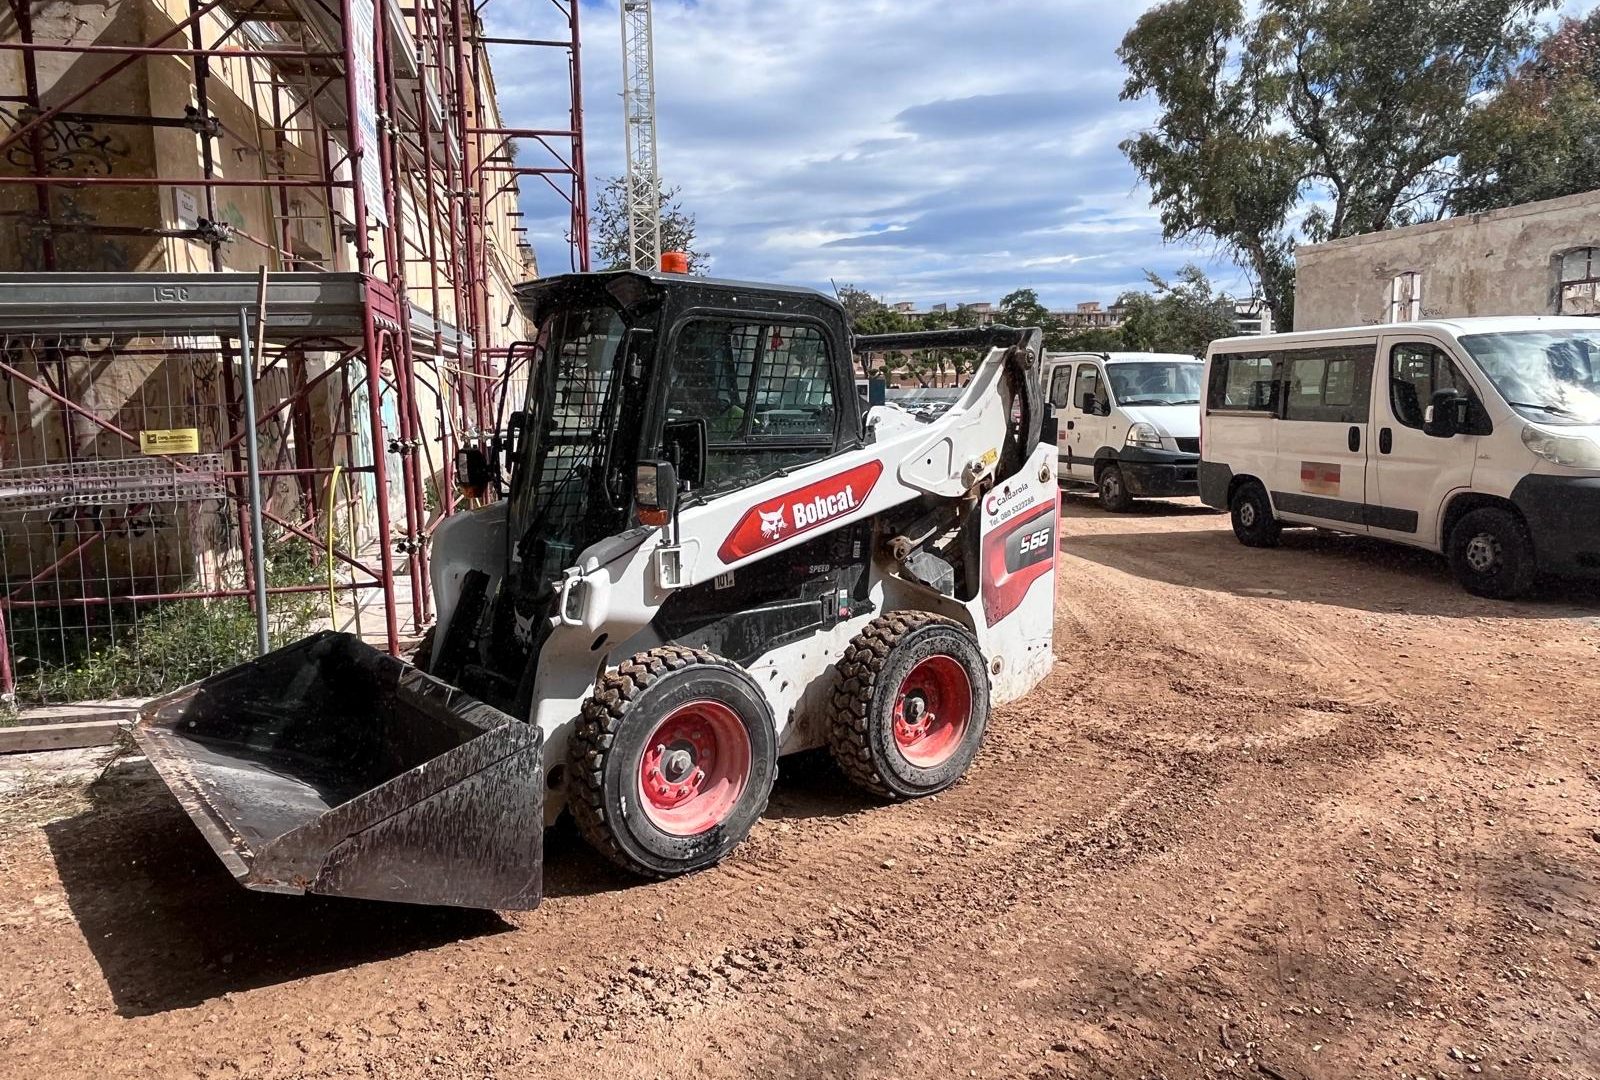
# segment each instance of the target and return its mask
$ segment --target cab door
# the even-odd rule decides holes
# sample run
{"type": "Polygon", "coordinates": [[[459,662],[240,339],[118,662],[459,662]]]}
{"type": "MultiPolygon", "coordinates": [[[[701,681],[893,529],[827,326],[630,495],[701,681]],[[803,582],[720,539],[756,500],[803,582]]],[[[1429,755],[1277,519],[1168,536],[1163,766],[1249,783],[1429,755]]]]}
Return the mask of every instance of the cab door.
{"type": "Polygon", "coordinates": [[[1070,361],[1056,363],[1049,368],[1047,397],[1057,414],[1058,481],[1070,478],[1068,459],[1072,431],[1068,425],[1073,422],[1070,415],[1071,387],[1075,366],[1070,361]]]}
{"type": "Polygon", "coordinates": [[[1367,532],[1367,479],[1372,388],[1376,343],[1286,350],[1282,356],[1283,402],[1277,429],[1277,454],[1272,499],[1280,517],[1356,532],[1367,532]]]}
{"type": "Polygon", "coordinates": [[[1374,535],[1437,548],[1445,539],[1439,535],[1439,513],[1452,492],[1470,488],[1481,439],[1492,432],[1480,392],[1443,342],[1414,333],[1385,338],[1377,388],[1377,430],[1370,485],[1369,522],[1374,535]],[[1468,396],[1468,430],[1448,438],[1431,437],[1423,432],[1424,415],[1435,391],[1454,390],[1468,396]]]}
{"type": "Polygon", "coordinates": [[[1072,394],[1066,414],[1066,459],[1062,462],[1065,474],[1076,480],[1094,483],[1094,463],[1097,450],[1106,444],[1110,422],[1109,394],[1099,364],[1092,361],[1080,361],[1076,363],[1072,394]]]}

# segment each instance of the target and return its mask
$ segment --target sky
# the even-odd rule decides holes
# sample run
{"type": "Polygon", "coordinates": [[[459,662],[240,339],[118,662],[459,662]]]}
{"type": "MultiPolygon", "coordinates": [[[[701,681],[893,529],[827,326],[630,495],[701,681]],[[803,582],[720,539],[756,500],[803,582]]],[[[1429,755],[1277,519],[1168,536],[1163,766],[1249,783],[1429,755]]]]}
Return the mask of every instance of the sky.
{"type": "MultiPolygon", "coordinates": [[[[1117,43],[1149,2],[1136,0],[655,0],[653,8],[660,171],[698,222],[698,248],[710,254],[713,276],[807,285],[854,284],[891,303],[992,302],[1014,288],[1029,287],[1052,309],[1113,299],[1128,289],[1145,287],[1145,270],[1166,276],[1195,261],[1235,294],[1249,292],[1249,281],[1212,245],[1166,245],[1146,191],[1117,146],[1156,115],[1150,102],[1122,102],[1117,43]]],[[[582,0],[586,150],[592,191],[623,169],[620,26],[616,0],[582,0]]],[[[502,112],[512,126],[565,127],[565,55],[558,51],[500,47],[492,58],[502,112]]],[[[523,180],[524,222],[545,274],[567,270],[566,206],[540,179],[523,180]]],[[[560,36],[562,19],[549,0],[501,0],[484,8],[490,35],[560,36]]],[[[1574,0],[1565,11],[1578,15],[1600,0],[1574,0]]],[[[541,164],[538,151],[524,151],[519,164],[541,164]]]]}

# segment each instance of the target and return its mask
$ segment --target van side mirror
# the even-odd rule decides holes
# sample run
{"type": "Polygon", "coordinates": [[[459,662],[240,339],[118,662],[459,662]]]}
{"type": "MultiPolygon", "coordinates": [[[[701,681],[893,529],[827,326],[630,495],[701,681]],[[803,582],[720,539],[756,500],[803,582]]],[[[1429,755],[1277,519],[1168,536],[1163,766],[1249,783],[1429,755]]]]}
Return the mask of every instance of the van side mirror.
{"type": "Polygon", "coordinates": [[[1097,395],[1092,391],[1085,391],[1082,396],[1080,404],[1081,411],[1088,415],[1098,415],[1098,402],[1097,395]]]}
{"type": "Polygon", "coordinates": [[[640,522],[646,525],[665,526],[671,521],[676,511],[678,495],[678,474],[672,463],[664,461],[638,462],[635,473],[635,506],[640,522]]]}
{"type": "Polygon", "coordinates": [[[1450,438],[1460,433],[1466,426],[1466,415],[1470,399],[1455,389],[1443,389],[1434,393],[1424,413],[1423,431],[1427,435],[1438,438],[1450,438]]]}

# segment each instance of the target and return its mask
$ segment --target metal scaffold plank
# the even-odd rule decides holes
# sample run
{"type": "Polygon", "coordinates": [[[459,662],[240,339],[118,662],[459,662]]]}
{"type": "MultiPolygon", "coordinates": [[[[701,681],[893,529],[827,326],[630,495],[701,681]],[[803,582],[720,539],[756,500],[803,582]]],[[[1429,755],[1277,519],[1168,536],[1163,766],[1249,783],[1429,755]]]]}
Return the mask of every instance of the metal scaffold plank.
{"type": "MultiPolygon", "coordinates": [[[[147,332],[227,335],[237,331],[239,309],[256,303],[258,283],[252,276],[235,273],[0,273],[0,334],[138,333],[147,332]]],[[[269,336],[277,341],[314,335],[335,337],[360,335],[363,323],[364,301],[369,283],[358,273],[297,272],[274,274],[268,287],[269,336]]]]}

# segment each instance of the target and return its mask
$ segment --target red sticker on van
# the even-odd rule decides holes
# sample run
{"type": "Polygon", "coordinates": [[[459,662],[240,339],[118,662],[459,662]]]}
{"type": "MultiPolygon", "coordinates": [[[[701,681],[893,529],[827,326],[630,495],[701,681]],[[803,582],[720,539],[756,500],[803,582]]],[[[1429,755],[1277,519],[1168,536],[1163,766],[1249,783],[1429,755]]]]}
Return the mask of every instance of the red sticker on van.
{"type": "Polygon", "coordinates": [[[1335,495],[1340,493],[1342,471],[1340,464],[1306,461],[1302,461],[1300,475],[1302,491],[1335,495]]]}
{"type": "Polygon", "coordinates": [[[882,462],[872,461],[757,504],[744,514],[720,547],[719,556],[724,563],[732,563],[786,540],[849,516],[864,503],[882,473],[882,462]]]}

